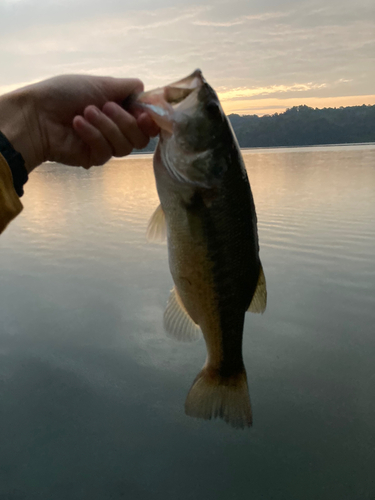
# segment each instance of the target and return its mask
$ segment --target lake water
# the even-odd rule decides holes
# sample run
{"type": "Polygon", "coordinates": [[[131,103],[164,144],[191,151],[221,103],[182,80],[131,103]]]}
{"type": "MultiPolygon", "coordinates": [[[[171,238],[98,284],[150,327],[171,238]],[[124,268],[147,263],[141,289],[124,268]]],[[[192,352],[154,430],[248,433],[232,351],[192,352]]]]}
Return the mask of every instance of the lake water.
{"type": "Polygon", "coordinates": [[[184,416],[184,399],[205,358],[205,341],[184,345],[164,336],[162,316],[172,283],[168,268],[166,245],[145,242],[146,223],[158,203],[150,156],[133,157],[87,171],[49,164],[32,173],[23,200],[25,209],[0,238],[0,314],[0,500],[144,500],[350,500],[375,500],[375,145],[243,151],[257,208],[262,261],[268,285],[268,306],[264,315],[247,314],[244,335],[244,354],[254,415],[253,428],[241,432],[218,420],[202,421],[184,416]]]}

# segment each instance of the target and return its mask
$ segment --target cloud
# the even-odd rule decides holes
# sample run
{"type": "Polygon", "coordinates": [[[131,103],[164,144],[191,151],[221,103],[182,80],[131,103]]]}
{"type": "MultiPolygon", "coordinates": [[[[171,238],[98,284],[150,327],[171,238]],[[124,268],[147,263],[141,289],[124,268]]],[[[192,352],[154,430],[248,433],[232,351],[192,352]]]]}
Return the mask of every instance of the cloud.
{"type": "Polygon", "coordinates": [[[253,15],[244,15],[229,21],[215,21],[208,19],[203,19],[194,21],[193,24],[197,26],[214,27],[230,27],[247,23],[250,21],[257,22],[265,21],[270,19],[281,18],[289,15],[285,12],[270,12],[266,13],[253,15]]]}
{"type": "Polygon", "coordinates": [[[307,4],[291,0],[286,3],[237,0],[191,4],[177,0],[140,0],[129,8],[129,3],[118,0],[95,1],[79,0],[65,2],[33,0],[21,0],[14,2],[0,3],[0,63],[2,70],[0,77],[0,89],[62,73],[110,74],[114,76],[137,76],[143,79],[147,88],[159,86],[183,77],[199,66],[207,79],[221,94],[224,100],[237,99],[243,100],[281,94],[291,97],[296,94],[332,97],[346,95],[349,90],[355,95],[372,95],[375,70],[372,57],[375,52],[375,4],[366,0],[359,0],[355,5],[346,0],[327,4],[320,0],[307,4]]]}
{"type": "Polygon", "coordinates": [[[217,22],[202,20],[195,21],[194,20],[193,25],[199,26],[212,27],[230,27],[242,24],[244,23],[244,20],[239,19],[241,20],[237,20],[226,22],[217,22]]]}
{"type": "Polygon", "coordinates": [[[271,94],[283,93],[292,91],[303,92],[308,90],[325,88],[327,86],[325,83],[319,84],[308,83],[306,84],[280,85],[273,85],[268,87],[248,88],[240,88],[223,91],[218,90],[218,95],[221,101],[244,99],[248,98],[252,98],[255,96],[271,94]]]}

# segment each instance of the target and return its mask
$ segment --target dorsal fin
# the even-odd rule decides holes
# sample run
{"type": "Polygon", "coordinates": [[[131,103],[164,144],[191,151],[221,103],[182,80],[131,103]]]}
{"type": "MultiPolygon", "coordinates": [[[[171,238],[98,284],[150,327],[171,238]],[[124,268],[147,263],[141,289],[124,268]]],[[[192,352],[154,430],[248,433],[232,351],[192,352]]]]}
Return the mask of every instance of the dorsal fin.
{"type": "Polygon", "coordinates": [[[185,308],[177,291],[174,287],[171,291],[170,295],[164,315],[164,326],[168,335],[180,341],[193,341],[199,339],[201,331],[199,327],[191,318],[185,308]]]}
{"type": "Polygon", "coordinates": [[[256,289],[253,296],[252,300],[248,309],[249,312],[258,313],[262,313],[265,311],[267,303],[267,295],[266,282],[262,266],[260,262],[260,267],[257,285],[256,289]]]}
{"type": "Polygon", "coordinates": [[[161,242],[165,240],[167,232],[166,225],[165,214],[160,204],[154,212],[149,221],[146,235],[148,241],[153,242],[161,242]]]}

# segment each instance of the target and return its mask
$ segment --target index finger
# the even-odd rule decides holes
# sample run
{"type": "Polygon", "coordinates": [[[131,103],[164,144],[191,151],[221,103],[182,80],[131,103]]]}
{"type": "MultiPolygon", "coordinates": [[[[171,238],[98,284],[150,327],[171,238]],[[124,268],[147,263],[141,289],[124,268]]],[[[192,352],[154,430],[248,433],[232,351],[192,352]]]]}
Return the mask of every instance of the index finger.
{"type": "Polygon", "coordinates": [[[145,135],[150,137],[154,137],[158,135],[160,131],[159,127],[146,112],[142,112],[137,118],[136,117],[138,126],[145,135]]]}

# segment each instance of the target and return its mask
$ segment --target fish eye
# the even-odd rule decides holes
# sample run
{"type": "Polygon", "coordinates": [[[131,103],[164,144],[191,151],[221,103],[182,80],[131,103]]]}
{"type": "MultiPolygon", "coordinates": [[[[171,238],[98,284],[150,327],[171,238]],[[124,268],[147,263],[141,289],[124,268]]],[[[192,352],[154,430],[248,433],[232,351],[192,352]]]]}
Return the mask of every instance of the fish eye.
{"type": "Polygon", "coordinates": [[[221,116],[221,114],[220,107],[218,102],[214,100],[210,100],[205,106],[207,112],[211,117],[216,118],[220,116],[221,116]]]}

